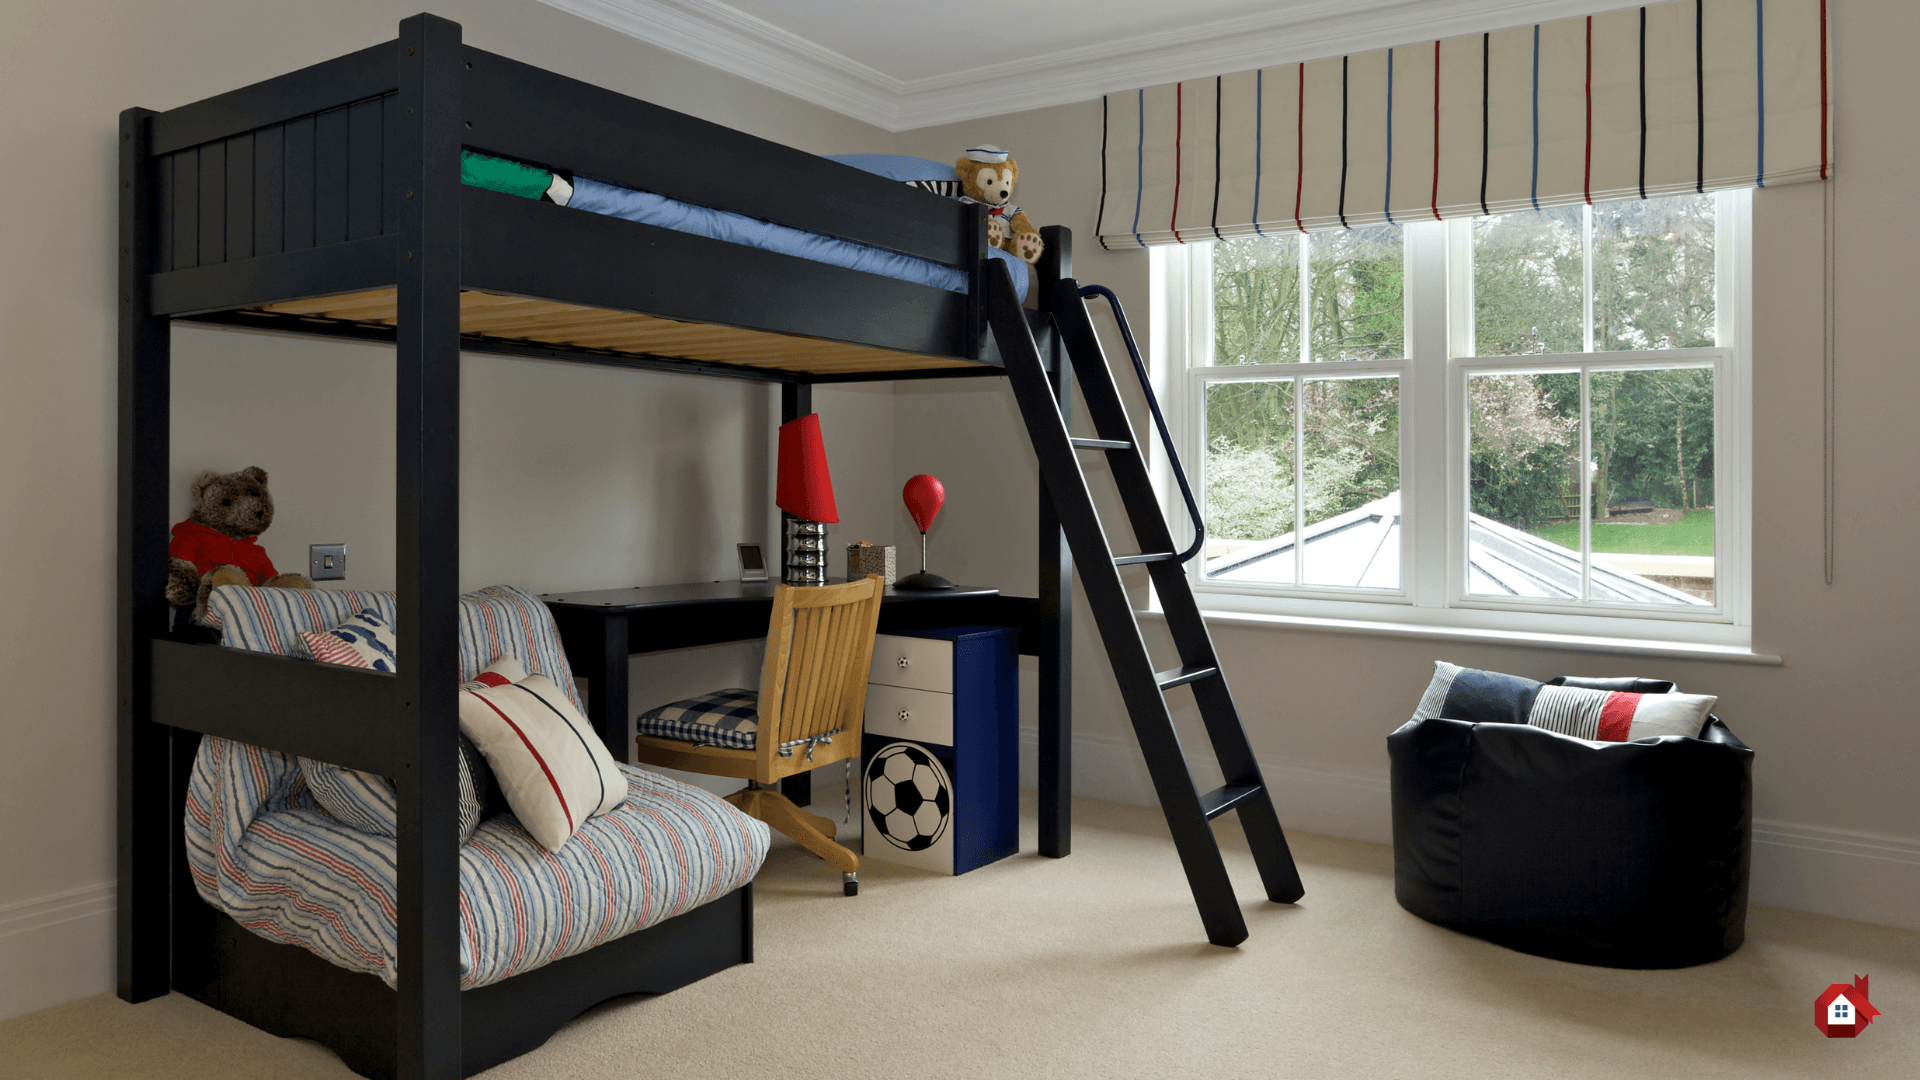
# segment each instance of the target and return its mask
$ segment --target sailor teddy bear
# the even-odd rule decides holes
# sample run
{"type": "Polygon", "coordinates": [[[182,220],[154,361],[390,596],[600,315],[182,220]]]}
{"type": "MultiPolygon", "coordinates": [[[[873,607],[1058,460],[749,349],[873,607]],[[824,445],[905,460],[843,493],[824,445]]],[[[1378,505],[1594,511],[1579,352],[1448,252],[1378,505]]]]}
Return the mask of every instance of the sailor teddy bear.
{"type": "Polygon", "coordinates": [[[956,161],[955,170],[962,187],[962,201],[988,205],[988,236],[990,244],[1017,256],[1030,264],[1036,263],[1044,251],[1044,243],[1038,231],[1021,209],[1009,202],[1020,166],[1008,153],[990,144],[966,150],[966,156],[956,161]]]}
{"type": "Polygon", "coordinates": [[[207,469],[191,483],[192,507],[187,520],[173,526],[169,547],[170,563],[166,594],[169,604],[192,608],[192,622],[205,625],[208,598],[213,588],[225,584],[310,589],[313,583],[303,574],[279,574],[257,539],[273,522],[274,504],[267,488],[267,473],[256,466],[223,475],[207,469]]]}

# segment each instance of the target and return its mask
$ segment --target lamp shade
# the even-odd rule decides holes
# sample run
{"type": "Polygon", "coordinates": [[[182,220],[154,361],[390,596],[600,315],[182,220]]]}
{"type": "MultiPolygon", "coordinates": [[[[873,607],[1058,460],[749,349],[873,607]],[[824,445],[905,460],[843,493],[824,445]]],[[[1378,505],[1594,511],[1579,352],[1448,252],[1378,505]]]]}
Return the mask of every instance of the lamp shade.
{"type": "Polygon", "coordinates": [[[838,523],[838,517],[818,415],[808,414],[782,425],[779,429],[776,504],[779,508],[800,518],[822,523],[838,523]]]}

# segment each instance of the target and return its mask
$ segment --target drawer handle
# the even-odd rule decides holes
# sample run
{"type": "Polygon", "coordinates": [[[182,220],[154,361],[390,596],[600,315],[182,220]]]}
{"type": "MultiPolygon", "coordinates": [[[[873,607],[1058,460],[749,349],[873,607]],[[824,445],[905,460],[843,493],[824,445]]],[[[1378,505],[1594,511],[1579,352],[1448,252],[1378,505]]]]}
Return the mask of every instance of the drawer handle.
{"type": "Polygon", "coordinates": [[[906,656],[900,656],[897,662],[897,667],[903,670],[908,669],[910,665],[910,659],[906,656]]]}
{"type": "Polygon", "coordinates": [[[903,723],[910,721],[910,709],[903,708],[898,711],[898,720],[903,723]]]}

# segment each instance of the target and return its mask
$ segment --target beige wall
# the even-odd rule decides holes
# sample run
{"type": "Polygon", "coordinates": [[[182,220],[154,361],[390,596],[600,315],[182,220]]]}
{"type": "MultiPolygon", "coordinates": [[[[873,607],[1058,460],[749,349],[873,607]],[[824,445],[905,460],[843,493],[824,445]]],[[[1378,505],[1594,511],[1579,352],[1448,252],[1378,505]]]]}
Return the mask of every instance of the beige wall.
{"type": "MultiPolygon", "coordinates": [[[[15,614],[4,634],[17,676],[0,728],[0,1017],[111,986],[113,815],[113,698],[117,113],[130,105],[166,109],[390,38],[420,3],[227,2],[15,4],[0,35],[1,146],[25,183],[0,209],[0,459],[6,462],[0,547],[11,570],[0,584],[0,605],[15,614]]],[[[777,390],[729,381],[469,355],[462,366],[462,586],[508,581],[539,591],[720,578],[736,574],[735,542],[770,539],[770,427],[778,412],[777,390]]],[[[391,349],[184,328],[175,331],[174,519],[185,516],[186,483],[196,471],[259,464],[270,472],[279,515],[264,544],[281,570],[302,569],[308,543],[347,541],[353,588],[393,584],[393,366],[391,349]]],[[[466,42],[817,153],[889,149],[893,135],[663,52],[528,0],[442,0],[433,10],[464,25],[466,42]]],[[[892,531],[891,389],[818,391],[843,519],[835,540],[892,531]]],[[[635,660],[635,704],[758,679],[758,651],[744,644],[635,660]]]]}
{"type": "MultiPolygon", "coordinates": [[[[1436,659],[1539,677],[1565,673],[1659,675],[1722,698],[1717,712],[1755,749],[1756,900],[1920,927],[1920,801],[1913,785],[1920,730],[1903,704],[1920,634],[1920,495],[1912,477],[1911,403],[1920,397],[1912,315],[1920,258],[1920,215],[1908,179],[1920,170],[1920,147],[1905,133],[1920,76],[1899,50],[1920,28],[1920,8],[1895,0],[1839,0],[1833,13],[1838,173],[1838,566],[1833,586],[1823,583],[1821,519],[1821,185],[1761,190],[1754,199],[1754,648],[1786,657],[1778,668],[1216,624],[1214,634],[1254,744],[1293,827],[1374,840],[1388,840],[1384,737],[1410,713],[1436,659]]],[[[897,457],[903,471],[934,471],[949,486],[952,518],[936,531],[938,558],[968,580],[1030,590],[1035,481],[1010,394],[999,382],[904,386],[896,393],[897,457]],[[1011,448],[991,455],[976,452],[980,444],[1011,448]]],[[[1094,232],[1099,174],[1099,103],[1085,103],[907,132],[902,151],[945,160],[982,141],[1011,149],[1023,167],[1016,199],[1035,221],[1074,229],[1078,278],[1114,287],[1144,341],[1150,336],[1146,253],[1100,251],[1094,232]]],[[[1082,792],[1148,804],[1152,797],[1111,675],[1082,602],[1075,658],[1076,779],[1082,792]]]]}

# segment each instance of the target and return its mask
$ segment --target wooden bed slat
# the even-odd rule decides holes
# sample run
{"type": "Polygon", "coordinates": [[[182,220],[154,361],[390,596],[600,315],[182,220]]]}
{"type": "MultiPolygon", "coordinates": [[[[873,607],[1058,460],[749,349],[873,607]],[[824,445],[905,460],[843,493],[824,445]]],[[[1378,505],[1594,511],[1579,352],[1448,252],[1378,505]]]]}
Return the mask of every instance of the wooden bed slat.
{"type": "MultiPolygon", "coordinates": [[[[628,312],[468,290],[461,295],[461,334],[534,346],[586,349],[632,355],[721,363],[740,367],[823,375],[971,367],[968,361],[718,325],[683,322],[628,312]]],[[[277,303],[250,310],[272,314],[367,325],[394,325],[397,305],[395,290],[391,288],[277,303]]]]}

